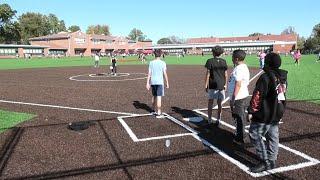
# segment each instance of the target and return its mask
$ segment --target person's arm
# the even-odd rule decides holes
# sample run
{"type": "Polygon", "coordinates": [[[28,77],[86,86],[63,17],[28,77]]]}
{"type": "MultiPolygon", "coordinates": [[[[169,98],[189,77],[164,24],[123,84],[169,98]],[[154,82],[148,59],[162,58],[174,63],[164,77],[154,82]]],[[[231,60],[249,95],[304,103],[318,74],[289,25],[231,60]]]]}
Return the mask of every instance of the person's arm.
{"type": "Polygon", "coordinates": [[[236,96],[237,96],[241,87],[241,81],[236,81],[235,86],[234,92],[232,97],[232,101],[234,101],[236,96]]]}
{"type": "Polygon", "coordinates": [[[224,89],[226,90],[227,89],[228,77],[228,73],[226,69],[225,74],[225,82],[224,89]]]}
{"type": "Polygon", "coordinates": [[[149,68],[147,80],[146,87],[147,91],[148,90],[150,89],[150,85],[151,73],[151,69],[149,68]]]}
{"type": "Polygon", "coordinates": [[[257,82],[256,85],[256,86],[253,92],[252,98],[251,98],[249,106],[247,110],[248,110],[248,121],[251,121],[252,117],[252,113],[253,114],[261,109],[262,105],[262,103],[265,91],[266,91],[268,85],[264,82],[262,78],[260,77],[257,82]]]}
{"type": "Polygon", "coordinates": [[[168,76],[165,68],[164,72],[164,76],[166,81],[166,88],[169,88],[169,85],[168,76]]]}
{"type": "Polygon", "coordinates": [[[210,71],[211,70],[207,69],[205,79],[205,90],[208,91],[209,87],[209,81],[210,75],[210,71]]]}

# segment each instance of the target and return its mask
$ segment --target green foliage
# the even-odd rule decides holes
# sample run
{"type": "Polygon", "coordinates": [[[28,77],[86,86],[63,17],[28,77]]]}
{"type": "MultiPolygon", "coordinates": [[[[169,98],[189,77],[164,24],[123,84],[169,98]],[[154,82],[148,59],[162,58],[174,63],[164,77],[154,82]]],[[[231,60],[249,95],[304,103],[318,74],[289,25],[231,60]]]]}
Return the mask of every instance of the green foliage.
{"type": "Polygon", "coordinates": [[[19,25],[16,21],[12,21],[12,18],[15,16],[16,12],[16,11],[11,9],[11,7],[7,4],[1,4],[0,7],[0,43],[7,43],[5,44],[14,43],[18,43],[20,40],[20,34],[19,29],[20,31],[19,25]]]}
{"type": "Polygon", "coordinates": [[[68,30],[72,32],[75,32],[80,30],[80,27],[76,25],[73,25],[69,27],[68,30]]]}
{"type": "Polygon", "coordinates": [[[65,24],[63,20],[59,20],[56,15],[52,14],[50,14],[47,16],[47,20],[50,25],[50,34],[54,34],[58,33],[62,31],[66,31],[66,29],[65,24]]]}
{"type": "Polygon", "coordinates": [[[133,28],[130,32],[128,36],[130,40],[139,41],[144,41],[146,39],[146,35],[144,35],[144,34],[141,30],[134,28],[133,28]]]}
{"type": "Polygon", "coordinates": [[[281,32],[282,35],[293,34],[298,34],[295,32],[295,28],[293,26],[289,26],[281,32]]]}
{"type": "Polygon", "coordinates": [[[257,32],[256,32],[255,33],[249,34],[249,37],[257,36],[261,36],[265,34],[257,32]]]}
{"type": "Polygon", "coordinates": [[[0,26],[1,26],[5,23],[6,23],[10,22],[13,17],[14,15],[15,17],[16,11],[12,9],[11,8],[8,4],[0,4],[0,26]]]}
{"type": "Polygon", "coordinates": [[[171,38],[162,38],[158,40],[157,43],[158,44],[173,44],[171,40],[169,39],[171,38]]]}
{"type": "Polygon", "coordinates": [[[19,18],[20,27],[21,31],[21,36],[23,43],[28,43],[28,39],[34,37],[42,36],[50,34],[51,30],[51,25],[47,16],[43,15],[39,13],[35,13],[27,12],[29,13],[22,14],[19,18]]]}
{"type": "Polygon", "coordinates": [[[86,33],[89,34],[96,34],[100,35],[102,34],[106,35],[110,35],[109,26],[107,25],[103,25],[97,24],[99,25],[92,25],[88,26],[86,33]]]}

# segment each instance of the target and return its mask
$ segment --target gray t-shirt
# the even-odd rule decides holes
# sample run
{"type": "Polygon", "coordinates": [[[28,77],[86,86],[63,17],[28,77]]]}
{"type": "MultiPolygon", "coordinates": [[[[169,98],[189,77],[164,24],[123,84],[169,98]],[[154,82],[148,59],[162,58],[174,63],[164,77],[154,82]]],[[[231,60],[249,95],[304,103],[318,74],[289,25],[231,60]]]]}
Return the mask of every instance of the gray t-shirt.
{"type": "Polygon", "coordinates": [[[166,70],[166,64],[165,62],[161,60],[156,59],[152,61],[151,61],[149,65],[149,74],[151,74],[151,85],[164,85],[163,75],[166,70]]]}

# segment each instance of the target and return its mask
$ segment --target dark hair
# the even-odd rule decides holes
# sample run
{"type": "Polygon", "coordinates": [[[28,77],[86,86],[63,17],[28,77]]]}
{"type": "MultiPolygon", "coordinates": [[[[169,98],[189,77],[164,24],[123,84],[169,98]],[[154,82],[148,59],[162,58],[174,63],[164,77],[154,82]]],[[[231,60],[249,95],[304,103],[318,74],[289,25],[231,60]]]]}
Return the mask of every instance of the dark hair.
{"type": "Polygon", "coordinates": [[[280,67],[281,65],[281,56],[280,58],[279,54],[275,53],[268,53],[265,57],[265,66],[268,67],[272,69],[276,69],[280,67]]]}
{"type": "Polygon", "coordinates": [[[216,46],[212,48],[212,52],[215,57],[217,57],[221,55],[222,53],[223,55],[224,49],[220,46],[216,46]]]}
{"type": "Polygon", "coordinates": [[[232,57],[235,58],[236,58],[240,61],[244,61],[245,57],[246,57],[246,55],[245,51],[238,49],[239,50],[234,50],[233,53],[232,57]]]}
{"type": "Polygon", "coordinates": [[[155,57],[161,57],[162,53],[161,49],[155,49],[154,52],[155,57]]]}

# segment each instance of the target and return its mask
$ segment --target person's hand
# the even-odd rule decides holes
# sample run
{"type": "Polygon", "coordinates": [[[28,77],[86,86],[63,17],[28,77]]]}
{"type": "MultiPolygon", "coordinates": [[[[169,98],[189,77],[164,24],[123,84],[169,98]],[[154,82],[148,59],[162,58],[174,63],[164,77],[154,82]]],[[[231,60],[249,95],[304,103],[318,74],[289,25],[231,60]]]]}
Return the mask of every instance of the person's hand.
{"type": "Polygon", "coordinates": [[[251,115],[253,114],[248,114],[248,116],[247,121],[250,122],[251,122],[253,116],[251,115]]]}
{"type": "Polygon", "coordinates": [[[168,89],[169,88],[169,84],[166,84],[166,88],[168,89]]]}
{"type": "Polygon", "coordinates": [[[234,108],[234,104],[235,102],[232,98],[230,101],[230,108],[232,112],[234,108]]]}
{"type": "Polygon", "coordinates": [[[227,88],[227,85],[224,85],[224,90],[228,89],[227,88]]]}
{"type": "Polygon", "coordinates": [[[149,92],[150,86],[150,84],[148,82],[146,85],[146,88],[149,92]]]}
{"type": "Polygon", "coordinates": [[[205,90],[208,94],[208,87],[205,87],[205,90]]]}

